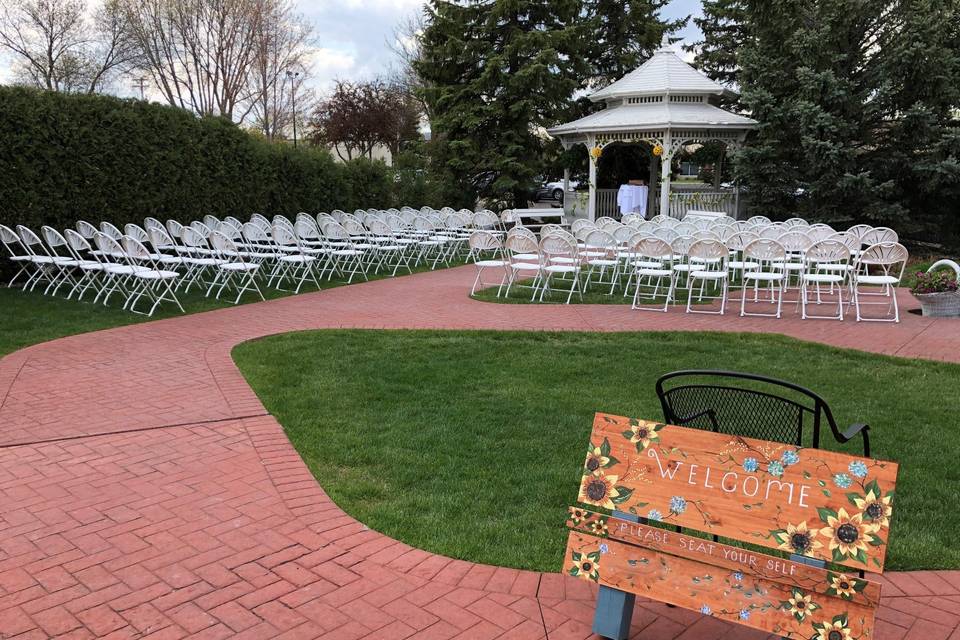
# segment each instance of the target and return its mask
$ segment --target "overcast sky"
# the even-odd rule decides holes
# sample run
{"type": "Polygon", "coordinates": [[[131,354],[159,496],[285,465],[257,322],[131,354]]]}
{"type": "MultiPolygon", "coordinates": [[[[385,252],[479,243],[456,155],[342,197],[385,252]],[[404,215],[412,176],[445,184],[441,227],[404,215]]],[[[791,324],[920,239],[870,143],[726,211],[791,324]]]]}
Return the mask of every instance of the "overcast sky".
{"type": "MultiPolygon", "coordinates": [[[[300,9],[315,26],[318,51],[313,64],[316,86],[322,91],[334,78],[363,79],[386,74],[393,63],[394,57],[389,44],[393,40],[395,25],[409,15],[422,9],[424,0],[298,0],[300,9]]],[[[662,14],[669,19],[700,13],[701,0],[672,0],[662,14]]],[[[700,33],[692,24],[680,34],[687,41],[695,41],[700,33]]]]}
{"type": "MultiPolygon", "coordinates": [[[[314,24],[317,50],[313,58],[314,85],[321,94],[334,79],[368,79],[388,73],[395,60],[390,44],[394,39],[394,29],[398,23],[423,7],[424,0],[297,0],[299,9],[314,24]]],[[[664,16],[671,19],[699,13],[701,4],[699,0],[672,0],[664,11],[664,16]]],[[[11,78],[9,57],[0,52],[0,83],[11,78]]],[[[122,80],[113,90],[122,95],[134,95],[129,81],[122,80]]],[[[680,34],[687,41],[696,41],[699,32],[691,25],[680,34]]]]}

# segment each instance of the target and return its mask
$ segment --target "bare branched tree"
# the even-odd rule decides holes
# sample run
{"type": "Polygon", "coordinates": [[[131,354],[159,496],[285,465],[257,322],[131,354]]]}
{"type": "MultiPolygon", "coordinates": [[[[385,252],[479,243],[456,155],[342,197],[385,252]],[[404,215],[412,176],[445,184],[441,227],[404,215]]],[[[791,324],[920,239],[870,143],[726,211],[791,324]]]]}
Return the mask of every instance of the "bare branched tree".
{"type": "Polygon", "coordinates": [[[15,74],[20,82],[55,91],[94,92],[102,89],[113,73],[131,61],[133,54],[129,30],[115,0],[110,0],[93,11],[84,0],[0,0],[0,45],[13,54],[15,74]]]}
{"type": "MultiPolygon", "coordinates": [[[[308,112],[312,108],[313,100],[312,90],[304,87],[304,82],[309,75],[307,55],[312,28],[305,18],[295,12],[293,4],[290,0],[267,0],[264,7],[264,15],[254,35],[253,44],[254,50],[250,78],[251,88],[250,111],[256,128],[269,139],[285,137],[285,132],[293,123],[295,102],[297,115],[308,112]]],[[[298,121],[298,128],[303,123],[298,121]]]]}
{"type": "Polygon", "coordinates": [[[203,115],[219,115],[234,119],[242,120],[251,96],[250,74],[254,56],[254,41],[264,19],[266,0],[120,0],[140,53],[140,65],[151,75],[157,89],[169,104],[192,110],[203,115]]]}
{"type": "Polygon", "coordinates": [[[421,9],[407,15],[398,22],[393,31],[392,39],[388,40],[387,45],[394,55],[397,63],[396,71],[391,76],[391,83],[401,85],[408,94],[417,100],[423,113],[429,116],[427,103],[421,98],[426,81],[416,70],[416,63],[421,57],[421,40],[426,24],[426,13],[421,9]]]}

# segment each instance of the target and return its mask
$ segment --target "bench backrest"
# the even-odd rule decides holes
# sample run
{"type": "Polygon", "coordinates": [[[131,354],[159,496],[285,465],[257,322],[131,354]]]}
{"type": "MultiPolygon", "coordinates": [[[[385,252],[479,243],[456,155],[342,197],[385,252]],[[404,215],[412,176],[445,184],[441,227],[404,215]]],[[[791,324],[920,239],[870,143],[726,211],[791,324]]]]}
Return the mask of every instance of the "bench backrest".
{"type": "Polygon", "coordinates": [[[849,629],[854,638],[873,631],[873,613],[879,601],[880,584],[857,575],[857,571],[883,571],[898,468],[897,464],[787,444],[597,413],[584,466],[577,507],[571,508],[565,569],[569,574],[626,592],[639,594],[784,636],[811,638],[830,625],[849,629]],[[733,544],[726,544],[703,534],[719,535],[733,544]]]}
{"type": "Polygon", "coordinates": [[[821,429],[829,427],[838,441],[842,438],[827,401],[813,391],[792,383],[754,374],[724,371],[700,370],[685,370],[667,374],[658,379],[656,389],[663,410],[665,422],[676,425],[785,443],[820,448],[821,429]]]}

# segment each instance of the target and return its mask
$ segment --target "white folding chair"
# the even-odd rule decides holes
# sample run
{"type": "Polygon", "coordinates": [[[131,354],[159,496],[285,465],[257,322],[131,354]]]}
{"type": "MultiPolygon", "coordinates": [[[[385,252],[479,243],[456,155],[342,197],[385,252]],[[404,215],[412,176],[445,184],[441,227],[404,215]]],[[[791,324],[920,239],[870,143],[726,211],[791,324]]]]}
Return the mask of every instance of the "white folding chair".
{"type": "Polygon", "coordinates": [[[68,299],[76,289],[79,283],[75,276],[81,265],[81,260],[74,256],[65,237],[58,230],[46,225],[40,229],[52,259],[58,270],[44,293],[49,292],[55,296],[63,284],[67,283],[70,287],[70,293],[68,299]]]}
{"type": "MultiPolygon", "coordinates": [[[[293,293],[299,293],[304,283],[311,281],[320,289],[320,285],[315,272],[316,257],[307,252],[294,232],[289,222],[285,223],[280,222],[273,224],[272,235],[274,243],[282,249],[286,249],[290,251],[282,251],[277,261],[276,288],[283,290],[279,285],[287,279],[296,284],[293,293]]],[[[275,274],[271,274],[272,281],[275,274]]]]}
{"type": "Polygon", "coordinates": [[[23,225],[17,225],[17,233],[21,245],[29,257],[29,261],[34,267],[34,271],[24,284],[23,290],[29,288],[32,292],[40,282],[47,282],[46,292],[56,280],[61,268],[55,263],[54,259],[37,234],[23,225]]]}
{"type": "Polygon", "coordinates": [[[516,282],[525,275],[532,275],[533,281],[530,286],[533,290],[533,296],[531,300],[535,299],[539,282],[542,277],[542,261],[539,250],[539,245],[534,235],[528,230],[521,227],[515,227],[508,232],[505,244],[508,267],[508,281],[506,294],[508,298],[511,289],[516,282]]]}
{"type": "Polygon", "coordinates": [[[500,297],[503,287],[507,280],[507,273],[508,261],[503,259],[503,245],[499,238],[492,232],[483,230],[476,230],[471,233],[468,242],[471,254],[474,258],[474,263],[477,269],[477,275],[472,286],[470,296],[474,295],[478,284],[482,289],[486,286],[482,279],[483,271],[489,269],[501,269],[503,274],[497,289],[497,297],[500,297]],[[489,257],[484,257],[484,254],[489,254],[489,257]]]}
{"type": "Polygon", "coordinates": [[[208,297],[213,289],[217,288],[216,298],[219,299],[222,292],[228,287],[238,292],[233,304],[238,303],[245,292],[249,291],[258,293],[261,300],[265,299],[256,281],[256,276],[260,267],[259,263],[246,259],[247,253],[240,251],[235,242],[222,233],[213,231],[210,238],[212,246],[219,261],[217,265],[217,273],[206,293],[208,297]]]}
{"type": "Polygon", "coordinates": [[[740,302],[740,316],[781,317],[782,307],[786,277],[784,266],[786,259],[786,252],[783,246],[775,240],[767,239],[757,239],[748,243],[743,250],[743,260],[757,266],[743,272],[743,283],[740,302]],[[769,303],[776,305],[775,313],[750,312],[746,311],[746,304],[747,292],[752,286],[754,292],[753,303],[759,302],[759,290],[761,285],[765,286],[770,296],[769,303]]]}
{"type": "Polygon", "coordinates": [[[76,231],[67,228],[64,233],[68,249],[78,262],[82,275],[66,298],[71,299],[74,292],[78,293],[77,301],[82,300],[87,290],[93,288],[97,293],[97,297],[102,290],[102,284],[100,280],[104,272],[104,267],[97,255],[93,251],[89,241],[76,231]],[[89,260],[88,256],[95,259],[89,260]]]}
{"type": "Polygon", "coordinates": [[[144,245],[134,238],[127,236],[122,236],[121,245],[127,257],[128,263],[133,268],[132,277],[134,284],[123,307],[134,313],[151,316],[157,307],[164,301],[170,301],[177,305],[181,312],[185,312],[181,304],[175,295],[172,283],[180,277],[176,271],[165,270],[156,262],[144,245]],[[146,298],[151,304],[149,311],[145,313],[137,310],[136,305],[142,298],[146,298]]]}
{"type": "Polygon", "coordinates": [[[806,250],[803,260],[804,268],[801,278],[800,300],[802,309],[802,319],[843,319],[843,293],[849,273],[850,250],[841,240],[822,240],[815,243],[806,250]],[[829,286],[828,295],[836,295],[837,315],[816,315],[808,313],[807,306],[813,304],[809,300],[811,287],[816,295],[816,305],[828,304],[823,301],[823,289],[824,284],[829,286]]]}
{"type": "Polygon", "coordinates": [[[594,275],[599,268],[597,284],[610,284],[609,294],[612,295],[619,282],[620,272],[619,244],[613,234],[604,229],[596,229],[589,232],[584,238],[586,263],[589,267],[583,286],[584,290],[588,290],[594,275]],[[605,281],[603,276],[609,272],[609,280],[605,281]]]}
{"type": "Polygon", "coordinates": [[[852,271],[852,280],[853,298],[857,321],[886,321],[899,322],[899,311],[896,290],[901,281],[909,255],[907,249],[901,244],[894,242],[884,242],[872,245],[861,252],[857,259],[857,265],[852,271]],[[862,314],[862,306],[875,305],[887,306],[887,314],[881,317],[867,317],[862,314]],[[880,287],[880,293],[869,293],[860,288],[864,285],[873,288],[880,287]],[[886,298],[886,302],[870,302],[868,299],[875,296],[886,298]]]}
{"type": "Polygon", "coordinates": [[[725,310],[727,298],[729,281],[729,251],[725,245],[717,240],[698,240],[691,245],[688,254],[689,263],[695,267],[688,272],[687,279],[688,295],[686,309],[687,313],[705,313],[722,315],[725,310]],[[698,302],[706,298],[720,300],[720,311],[714,311],[702,309],[693,309],[692,304],[694,286],[697,282],[701,283],[698,295],[698,302]],[[704,293],[707,286],[719,289],[713,296],[704,293]]]}
{"type": "Polygon", "coordinates": [[[8,259],[12,261],[19,269],[8,283],[7,287],[11,287],[18,277],[22,274],[27,275],[28,282],[31,277],[30,271],[37,268],[36,264],[32,259],[31,254],[25,250],[17,233],[5,225],[0,224],[0,245],[2,243],[8,255],[8,259]]]}
{"type": "Polygon", "coordinates": [[[633,271],[632,275],[635,285],[631,309],[659,311],[666,312],[674,297],[674,286],[673,271],[669,263],[673,258],[673,250],[670,244],[664,240],[653,236],[642,236],[632,241],[630,251],[634,257],[631,266],[633,271]],[[650,299],[650,305],[654,305],[660,296],[661,288],[665,290],[663,306],[641,306],[641,298],[650,299]]]}
{"type": "Polygon", "coordinates": [[[539,251],[542,258],[542,271],[543,276],[540,283],[540,290],[539,301],[543,301],[544,297],[551,289],[551,283],[554,277],[558,275],[562,277],[569,276],[571,283],[566,302],[568,305],[574,292],[577,292],[582,300],[582,289],[580,281],[580,271],[581,267],[577,244],[572,235],[561,235],[557,234],[540,238],[539,251]]]}

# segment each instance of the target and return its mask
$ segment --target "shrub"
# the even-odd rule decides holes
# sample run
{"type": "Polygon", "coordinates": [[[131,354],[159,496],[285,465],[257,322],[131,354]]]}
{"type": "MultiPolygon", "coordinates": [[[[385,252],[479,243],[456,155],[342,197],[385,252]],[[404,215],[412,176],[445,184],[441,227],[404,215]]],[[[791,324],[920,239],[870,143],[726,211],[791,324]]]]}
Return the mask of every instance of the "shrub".
{"type": "Polygon", "coordinates": [[[364,160],[338,165],[325,149],[274,144],[248,133],[224,118],[201,118],[181,109],[131,99],[46,92],[20,87],[0,87],[0,224],[38,226],[46,224],[60,228],[73,225],[77,219],[123,223],[142,220],[147,216],[192,220],[206,214],[243,216],[256,211],[270,215],[388,206],[392,205],[392,178],[384,165],[364,160]]]}

